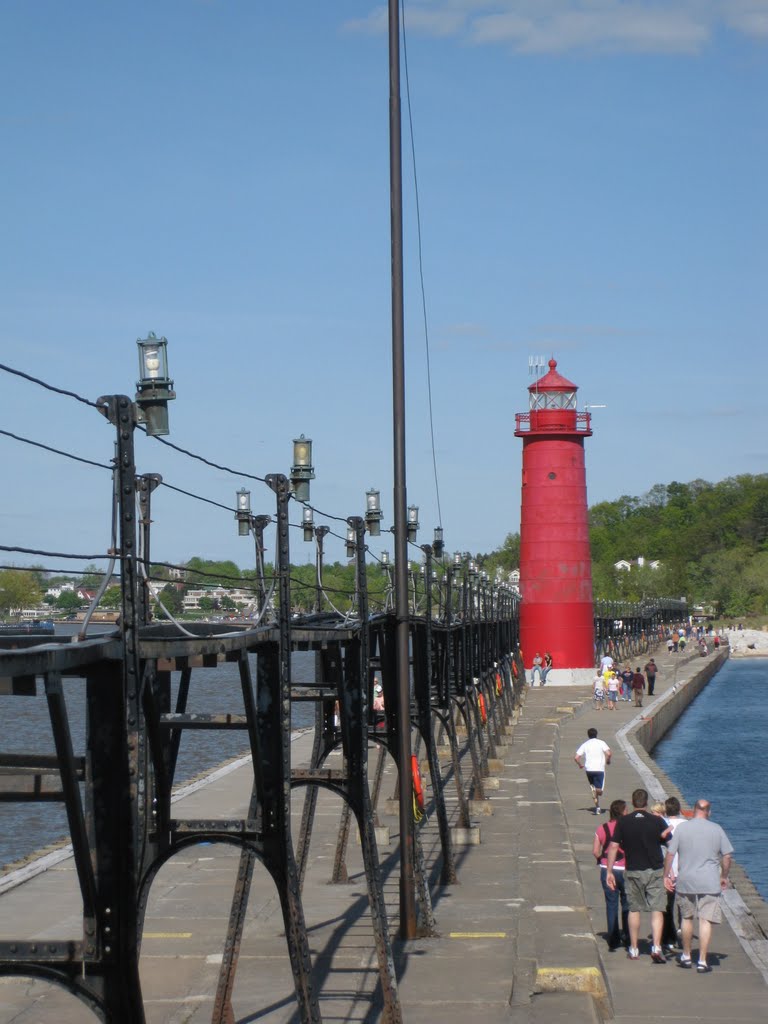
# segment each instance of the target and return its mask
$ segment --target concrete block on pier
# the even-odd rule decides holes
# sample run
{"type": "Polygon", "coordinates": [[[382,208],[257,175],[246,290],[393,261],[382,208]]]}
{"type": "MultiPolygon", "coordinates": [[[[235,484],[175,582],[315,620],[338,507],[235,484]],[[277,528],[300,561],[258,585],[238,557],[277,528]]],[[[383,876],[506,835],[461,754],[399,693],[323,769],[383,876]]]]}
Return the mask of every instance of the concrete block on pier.
{"type": "Polygon", "coordinates": [[[500,787],[500,780],[498,776],[489,775],[483,778],[483,787],[488,790],[498,790],[500,787]]]}
{"type": "Polygon", "coordinates": [[[472,826],[468,828],[456,827],[451,828],[451,836],[453,844],[457,846],[472,846],[481,844],[481,834],[479,826],[472,826]]]}
{"type": "Polygon", "coordinates": [[[503,774],[504,768],[504,761],[500,758],[488,758],[487,763],[487,770],[490,776],[497,776],[503,774]]]}
{"type": "Polygon", "coordinates": [[[494,812],[493,806],[490,800],[470,799],[469,804],[470,813],[474,816],[492,816],[494,812]]]}
{"type": "MultiPolygon", "coordinates": [[[[374,826],[374,830],[377,847],[388,847],[390,844],[390,827],[385,825],[383,826],[374,826]]],[[[360,847],[361,843],[359,830],[355,829],[356,844],[360,847]]]]}

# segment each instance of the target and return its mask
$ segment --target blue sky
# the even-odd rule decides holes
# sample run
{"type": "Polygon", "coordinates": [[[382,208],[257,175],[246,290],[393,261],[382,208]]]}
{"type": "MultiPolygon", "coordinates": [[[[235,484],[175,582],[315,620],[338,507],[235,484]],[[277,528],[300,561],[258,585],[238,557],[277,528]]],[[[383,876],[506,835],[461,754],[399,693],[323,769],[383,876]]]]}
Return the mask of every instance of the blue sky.
{"type": "MultiPolygon", "coordinates": [[[[0,178],[4,198],[0,239],[0,361],[87,397],[135,391],[136,338],[164,334],[178,397],[171,407],[171,441],[227,466],[260,476],[289,470],[292,439],[303,432],[314,440],[313,505],[338,516],[363,513],[367,488],[380,488],[386,524],[392,523],[392,457],[387,35],[385,7],[358,1],[181,0],[123,3],[6,0],[0,12],[0,178]]],[[[767,472],[768,126],[768,1],[668,0],[664,3],[570,0],[406,0],[405,18],[442,522],[448,550],[490,551],[519,527],[521,442],[514,437],[514,413],[527,411],[528,355],[556,356],[559,371],[579,385],[580,406],[597,403],[587,455],[589,503],[645,492],[655,483],[767,472]]],[[[97,553],[109,546],[110,476],[0,436],[5,483],[0,494],[1,543],[61,552],[97,553]]],[[[426,356],[405,79],[403,83],[408,499],[420,507],[422,544],[438,523],[427,402],[426,356]]],[[[112,456],[112,431],[94,410],[0,372],[1,428],[104,463],[112,456]]],[[[250,565],[251,549],[227,512],[164,489],[154,499],[153,556],[173,563],[198,554],[250,565]]],[[[263,485],[205,467],[140,436],[137,469],[232,508],[237,487],[249,485],[255,512],[272,512],[272,495],[263,485]]],[[[295,562],[312,556],[297,532],[292,541],[295,562]]],[[[4,562],[73,564],[6,553],[4,562]]],[[[343,544],[330,539],[328,558],[343,558],[343,544]]],[[[393,547],[384,536],[371,549],[393,547]]]]}

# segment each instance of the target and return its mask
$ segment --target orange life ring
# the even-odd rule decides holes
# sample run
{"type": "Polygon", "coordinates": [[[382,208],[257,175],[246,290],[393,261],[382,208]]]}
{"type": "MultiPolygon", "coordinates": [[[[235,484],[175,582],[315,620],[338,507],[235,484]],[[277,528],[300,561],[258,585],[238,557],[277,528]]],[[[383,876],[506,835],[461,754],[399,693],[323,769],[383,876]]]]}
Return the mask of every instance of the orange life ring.
{"type": "Polygon", "coordinates": [[[500,696],[502,692],[502,679],[501,675],[498,671],[495,676],[496,686],[496,692],[497,696],[500,696]]]}
{"type": "Polygon", "coordinates": [[[515,678],[517,679],[518,677],[519,672],[517,662],[518,661],[514,660],[512,662],[512,671],[515,678]]]}
{"type": "Polygon", "coordinates": [[[413,791],[415,803],[419,811],[423,813],[425,806],[424,796],[418,758],[414,753],[411,757],[412,779],[413,791]]]}
{"type": "Polygon", "coordinates": [[[487,724],[487,712],[483,693],[478,693],[478,702],[481,718],[483,725],[487,724]]]}

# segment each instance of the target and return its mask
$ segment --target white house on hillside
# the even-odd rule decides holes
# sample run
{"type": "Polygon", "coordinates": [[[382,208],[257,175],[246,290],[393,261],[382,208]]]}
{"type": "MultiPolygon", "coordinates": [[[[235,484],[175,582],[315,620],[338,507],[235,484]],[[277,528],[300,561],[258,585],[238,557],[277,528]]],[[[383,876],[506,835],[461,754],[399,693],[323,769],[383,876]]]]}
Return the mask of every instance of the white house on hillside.
{"type": "Polygon", "coordinates": [[[647,567],[655,570],[661,567],[661,561],[656,559],[648,560],[643,556],[639,556],[637,559],[633,560],[622,559],[613,564],[617,570],[630,571],[633,567],[640,568],[647,567]]]}

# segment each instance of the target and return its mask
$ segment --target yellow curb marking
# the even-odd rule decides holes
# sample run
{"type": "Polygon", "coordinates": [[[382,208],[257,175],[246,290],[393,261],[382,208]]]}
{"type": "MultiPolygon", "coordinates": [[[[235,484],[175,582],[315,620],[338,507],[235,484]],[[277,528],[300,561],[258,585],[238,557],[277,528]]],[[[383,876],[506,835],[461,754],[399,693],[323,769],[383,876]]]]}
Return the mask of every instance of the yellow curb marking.
{"type": "Polygon", "coordinates": [[[154,939],[170,939],[174,938],[187,939],[192,937],[193,933],[191,932],[143,932],[143,938],[154,939]]]}
{"type": "Polygon", "coordinates": [[[474,939],[487,938],[506,938],[508,933],[501,931],[499,932],[452,932],[448,934],[450,938],[474,939]]]}

